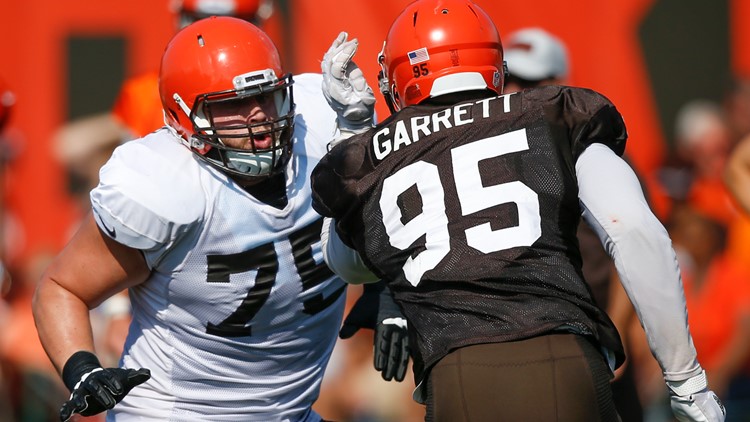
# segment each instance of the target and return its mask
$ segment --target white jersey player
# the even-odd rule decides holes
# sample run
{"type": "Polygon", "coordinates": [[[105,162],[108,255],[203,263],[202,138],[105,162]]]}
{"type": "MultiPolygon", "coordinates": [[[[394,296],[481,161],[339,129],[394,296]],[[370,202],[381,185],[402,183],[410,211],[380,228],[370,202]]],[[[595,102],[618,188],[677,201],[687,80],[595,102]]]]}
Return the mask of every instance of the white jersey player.
{"type": "Polygon", "coordinates": [[[119,147],[100,173],[100,185],[91,192],[93,213],[43,277],[37,291],[34,312],[43,345],[73,394],[60,411],[63,421],[75,413],[90,415],[109,409],[107,421],[156,420],[189,421],[320,421],[312,410],[343,314],[345,284],[324,265],[320,241],[322,218],[311,209],[310,173],[324,153],[336,126],[336,116],[321,94],[321,75],[283,75],[275,47],[264,33],[244,20],[226,17],[204,19],[182,30],[169,43],[162,58],[160,89],[167,127],[119,147]],[[134,315],[119,368],[102,368],[94,354],[88,311],[124,287],[128,286],[134,315]]]}

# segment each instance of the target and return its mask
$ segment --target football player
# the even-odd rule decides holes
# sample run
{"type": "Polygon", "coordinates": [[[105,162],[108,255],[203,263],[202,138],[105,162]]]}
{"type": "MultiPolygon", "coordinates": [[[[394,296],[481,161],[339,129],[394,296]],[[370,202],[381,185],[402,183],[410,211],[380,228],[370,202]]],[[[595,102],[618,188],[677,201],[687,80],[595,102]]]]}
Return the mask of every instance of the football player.
{"type": "MultiPolygon", "coordinates": [[[[72,395],[60,410],[62,421],[74,414],[91,415],[110,409],[106,420],[317,421],[321,418],[312,409],[341,323],[346,285],[328,269],[322,259],[321,232],[322,218],[311,208],[310,173],[325,151],[338,119],[321,94],[321,75],[283,73],[277,49],[267,35],[248,21],[230,17],[210,17],[182,29],[169,43],[162,57],[159,91],[168,126],[120,146],[100,172],[100,184],[91,193],[92,213],[39,281],[33,309],[41,341],[72,395]],[[129,288],[133,317],[119,368],[103,368],[94,352],[89,310],[123,288],[129,288]]],[[[359,106],[371,111],[375,100],[371,90],[359,106]]]]}
{"type": "MultiPolygon", "coordinates": [[[[352,270],[366,268],[388,283],[408,322],[417,388],[414,398],[425,403],[428,421],[515,420],[618,421],[609,384],[614,369],[622,364],[625,355],[615,326],[594,302],[582,277],[576,230],[581,214],[592,225],[615,262],[622,282],[641,319],[652,351],[663,370],[674,414],[681,421],[724,421],[725,410],[709,387],[691,340],[678,267],[668,234],[649,208],[634,173],[621,157],[628,136],[621,116],[609,99],[589,89],[549,86],[502,96],[504,69],[502,43],[494,23],[482,9],[468,0],[419,0],[407,6],[390,27],[379,60],[382,66],[380,88],[395,113],[374,127],[343,134],[312,173],[314,208],[334,221],[338,240],[359,252],[361,261],[352,258],[352,270]]],[[[348,280],[347,271],[334,267],[348,280]]]]}
{"type": "MultiPolygon", "coordinates": [[[[112,108],[111,115],[124,131],[124,141],[137,137],[143,137],[165,125],[163,110],[159,95],[158,69],[133,76],[124,81],[112,108]]],[[[249,21],[267,32],[267,24],[274,15],[273,0],[174,0],[168,6],[174,17],[174,27],[178,30],[198,20],[211,16],[233,16],[249,21]]],[[[97,310],[105,319],[105,330],[107,338],[104,343],[111,355],[120,355],[125,337],[122,336],[130,322],[130,307],[126,291],[105,301],[97,310]]]]}

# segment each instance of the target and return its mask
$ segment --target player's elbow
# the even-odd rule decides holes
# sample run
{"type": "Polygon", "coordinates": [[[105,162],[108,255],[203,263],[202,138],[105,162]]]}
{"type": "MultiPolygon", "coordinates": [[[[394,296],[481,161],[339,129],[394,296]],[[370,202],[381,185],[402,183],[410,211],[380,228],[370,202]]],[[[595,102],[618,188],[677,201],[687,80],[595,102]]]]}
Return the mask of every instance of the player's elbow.
{"type": "Polygon", "coordinates": [[[661,249],[665,247],[671,247],[671,241],[668,233],[663,225],[647,206],[631,208],[628,212],[615,214],[606,222],[607,228],[607,232],[614,243],[620,245],[627,244],[642,248],[648,245],[648,249],[654,248],[661,249]]]}
{"type": "Polygon", "coordinates": [[[38,322],[54,305],[56,298],[60,297],[60,292],[61,286],[46,274],[45,274],[37,284],[36,288],[32,297],[32,303],[31,307],[34,320],[38,322]]]}

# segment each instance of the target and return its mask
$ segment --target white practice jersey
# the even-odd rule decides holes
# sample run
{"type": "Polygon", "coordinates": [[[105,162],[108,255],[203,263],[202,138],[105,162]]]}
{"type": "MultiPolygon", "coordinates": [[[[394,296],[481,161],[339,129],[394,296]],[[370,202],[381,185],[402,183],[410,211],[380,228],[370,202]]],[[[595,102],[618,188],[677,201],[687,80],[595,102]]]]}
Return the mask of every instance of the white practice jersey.
{"type": "Polygon", "coordinates": [[[194,156],[170,131],[163,129],[119,147],[100,173],[101,184],[90,193],[98,227],[118,242],[142,250],[152,273],[147,282],[130,289],[133,318],[120,366],[130,368],[150,368],[151,379],[134,389],[108,414],[107,421],[155,420],[166,421],[317,421],[321,419],[310,408],[318,396],[321,381],[340,327],[345,298],[345,284],[324,265],[320,244],[321,217],[311,208],[310,173],[324,153],[335,129],[335,117],[321,93],[321,76],[306,74],[295,77],[294,94],[296,105],[293,157],[287,166],[288,205],[281,210],[256,200],[225,175],[194,156]]]}

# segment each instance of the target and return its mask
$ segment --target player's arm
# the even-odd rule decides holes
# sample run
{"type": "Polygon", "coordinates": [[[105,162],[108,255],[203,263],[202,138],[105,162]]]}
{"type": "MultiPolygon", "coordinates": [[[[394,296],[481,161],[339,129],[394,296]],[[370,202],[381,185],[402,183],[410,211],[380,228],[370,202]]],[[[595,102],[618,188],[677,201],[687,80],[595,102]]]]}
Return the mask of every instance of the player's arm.
{"type": "Polygon", "coordinates": [[[724,179],[725,183],[736,200],[746,213],[750,213],[750,137],[746,137],[738,144],[730,155],[724,171],[724,179]]]}
{"type": "Polygon", "coordinates": [[[92,411],[97,410],[95,400],[99,398],[99,391],[81,391],[82,388],[96,389],[106,388],[110,392],[102,391],[105,408],[98,408],[99,412],[111,407],[134,386],[130,383],[145,381],[143,372],[120,370],[116,373],[110,373],[102,370],[96,359],[89,310],[97,306],[107,298],[126,288],[142,282],[148,277],[150,271],[141,252],[114,241],[100,231],[91,213],[85,219],[77,233],[51,264],[40,280],[35,293],[32,308],[40,340],[52,362],[73,394],[71,400],[78,399],[78,405],[66,403],[68,410],[62,409],[68,418],[74,412],[92,411]],[[94,370],[102,372],[98,377],[108,376],[96,385],[87,385],[97,380],[92,374],[94,370]],[[88,384],[83,380],[86,376],[91,377],[88,384]]]}
{"type": "Polygon", "coordinates": [[[349,40],[347,32],[341,32],[334,41],[321,62],[321,68],[323,77],[322,90],[325,97],[330,106],[337,114],[337,125],[340,133],[330,143],[330,148],[355,134],[364,132],[373,126],[375,97],[362,72],[352,59],[358,49],[358,42],[356,38],[349,40]]]}
{"type": "MultiPolygon", "coordinates": [[[[321,234],[324,258],[330,269],[345,281],[354,284],[368,283],[363,294],[347,316],[340,332],[341,339],[350,337],[361,328],[374,328],[374,365],[385,380],[395,379],[400,382],[404,379],[409,359],[409,350],[407,322],[396,305],[389,290],[382,281],[367,268],[357,251],[347,246],[339,237],[332,219],[326,218],[321,234]]],[[[321,66],[323,76],[322,91],[331,108],[337,113],[338,134],[329,144],[330,149],[354,135],[365,132],[373,126],[375,97],[362,72],[352,60],[359,44],[356,39],[348,40],[347,32],[341,32],[324,55],[321,66]]],[[[324,173],[329,177],[335,177],[333,172],[317,171],[313,176],[313,207],[323,215],[333,215],[330,207],[323,204],[320,188],[329,189],[333,183],[325,183],[326,177],[318,179],[317,175],[324,173]]],[[[325,162],[320,168],[328,167],[325,162]]]]}
{"type": "Polygon", "coordinates": [[[670,393],[673,412],[680,421],[723,421],[725,412],[716,395],[708,389],[705,373],[699,363],[688,327],[687,313],[678,264],[668,233],[649,208],[637,178],[628,164],[603,144],[592,144],[584,151],[576,162],[576,171],[579,188],[579,198],[583,208],[583,216],[599,236],[605,248],[614,261],[623,286],[634,307],[644,329],[651,350],[661,368],[670,393]]]}
{"type": "Polygon", "coordinates": [[[336,231],[335,227],[334,220],[330,218],[325,218],[321,232],[321,241],[324,260],[330,269],[347,283],[356,284],[375,283],[380,279],[370,271],[357,251],[347,246],[340,238],[336,231]]]}
{"type": "Polygon", "coordinates": [[[351,337],[362,328],[374,329],[374,365],[376,370],[380,371],[383,378],[388,381],[393,380],[402,381],[406,373],[410,354],[408,336],[407,321],[396,304],[390,291],[385,282],[381,280],[369,270],[356,250],[348,247],[340,238],[336,232],[333,219],[325,218],[321,232],[321,239],[324,259],[330,269],[347,283],[356,284],[366,283],[362,294],[346,317],[339,333],[339,338],[346,339],[351,337]]]}

